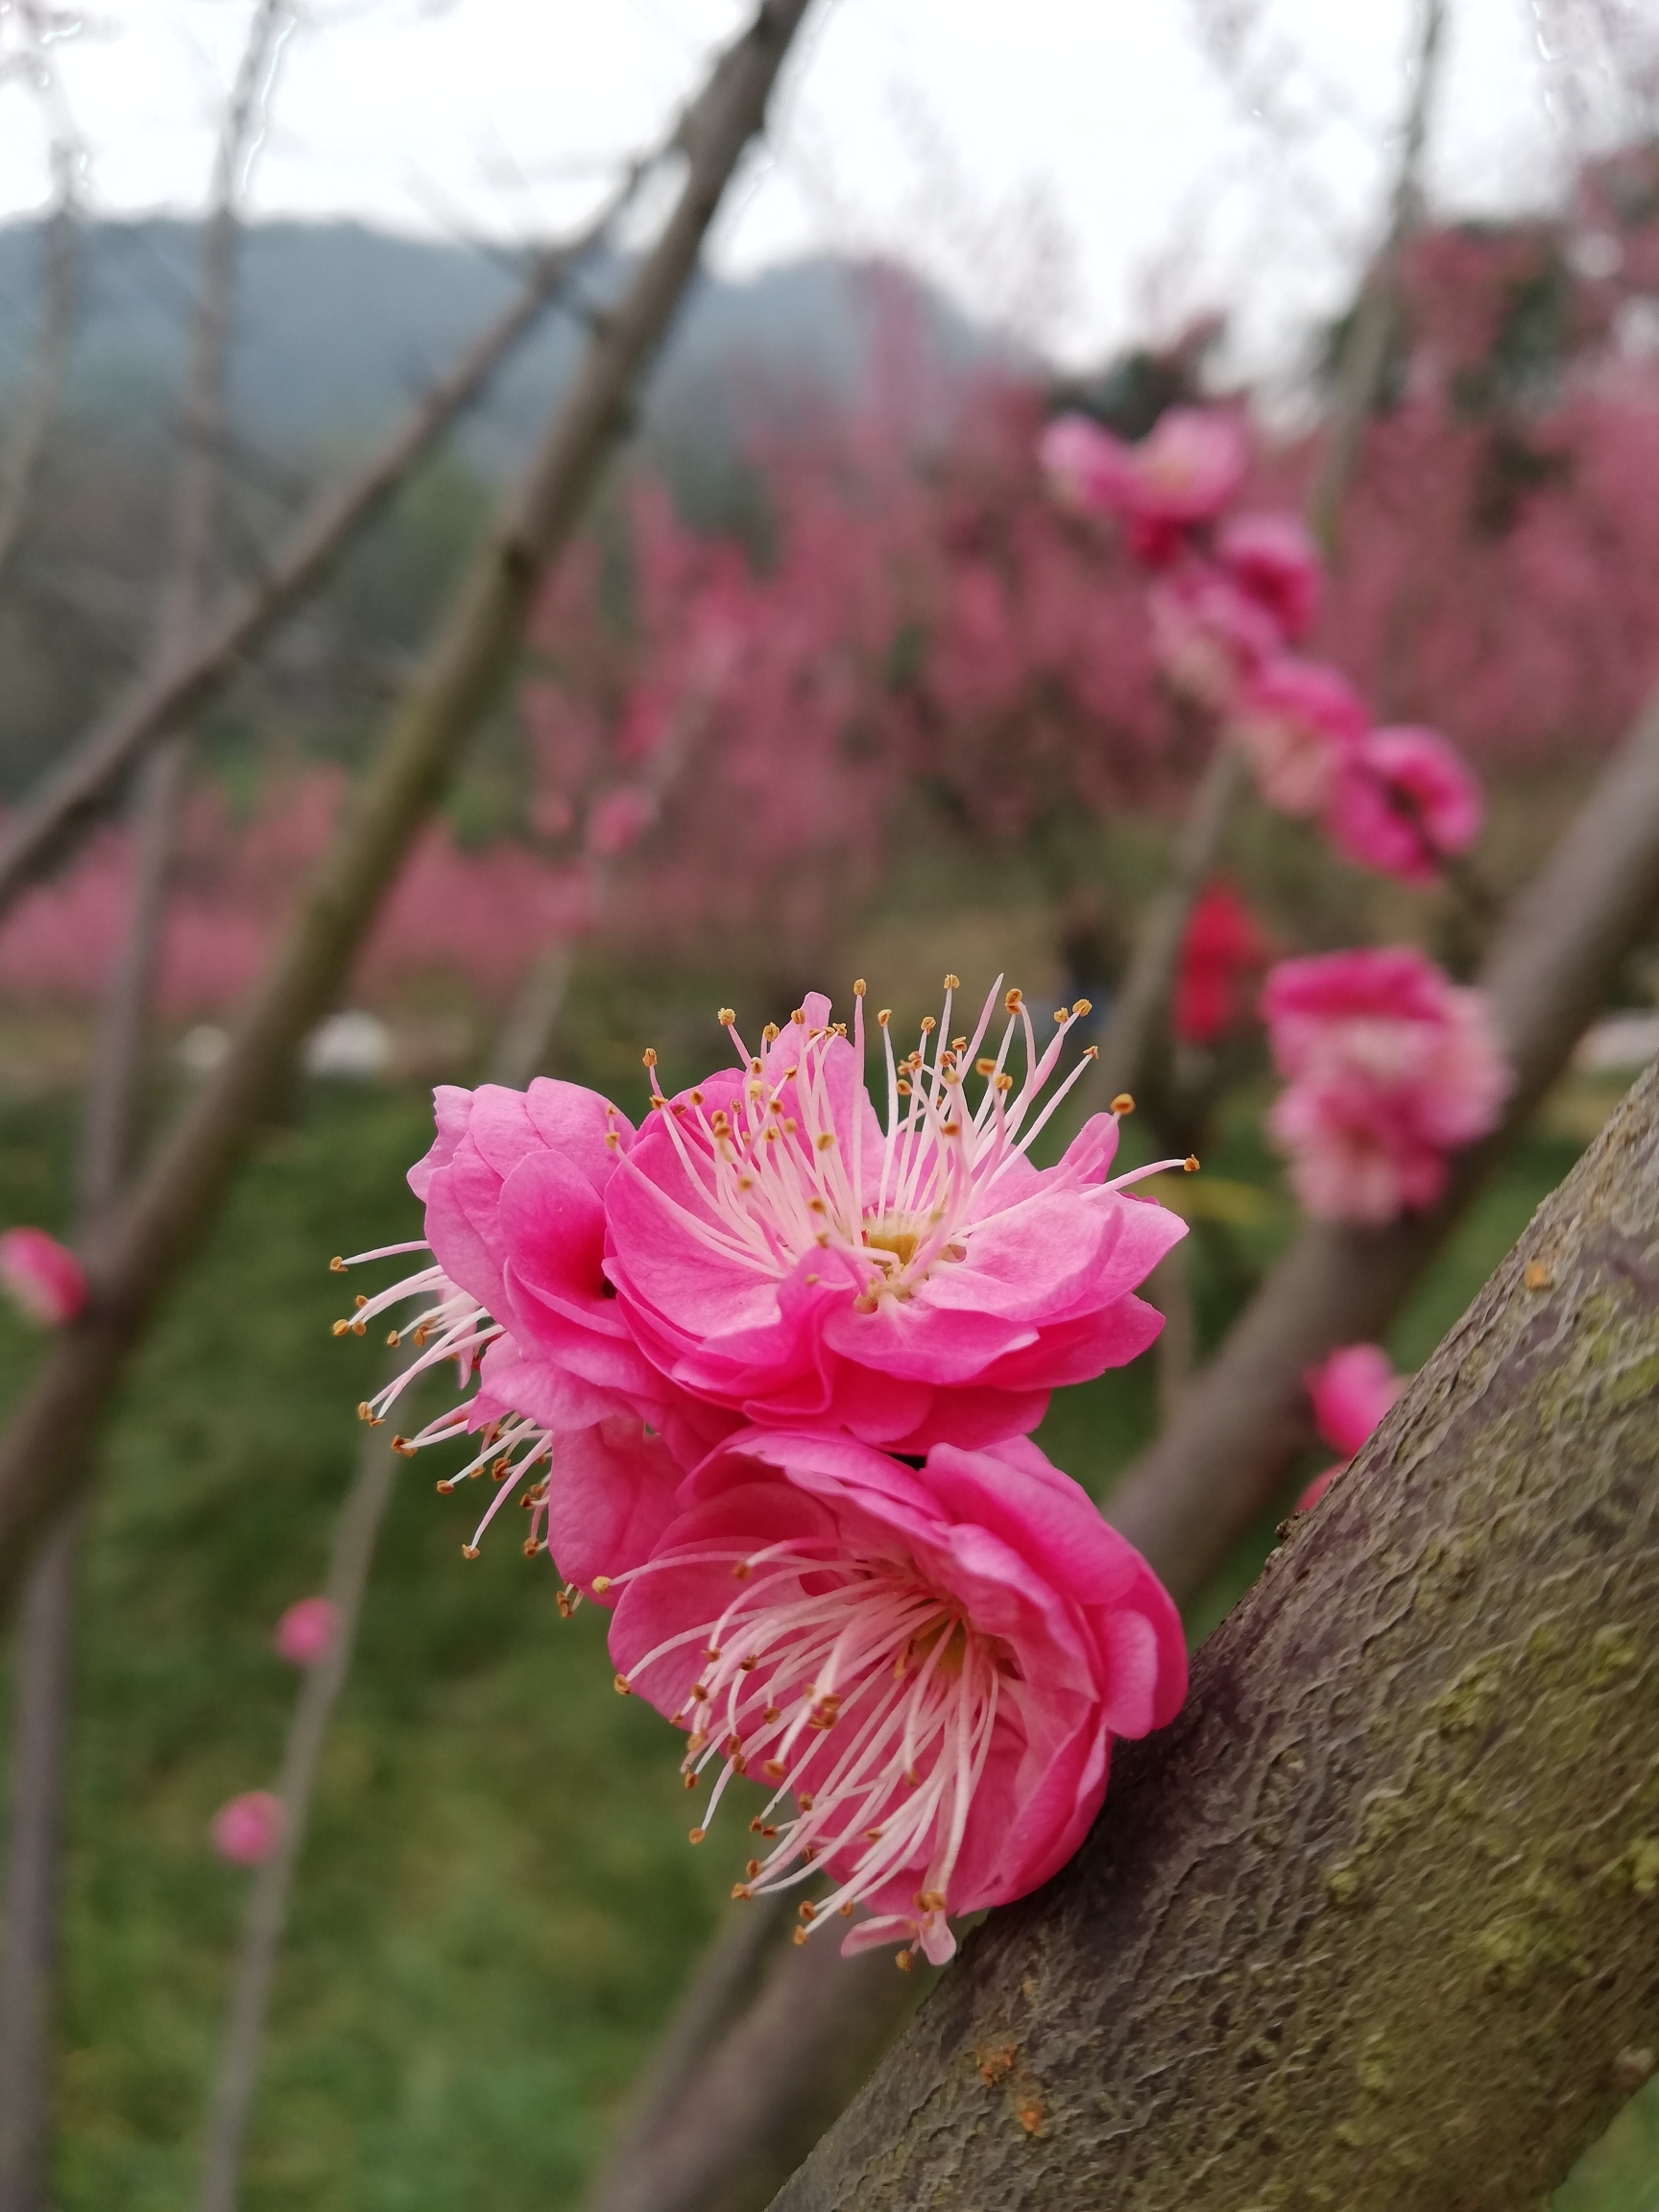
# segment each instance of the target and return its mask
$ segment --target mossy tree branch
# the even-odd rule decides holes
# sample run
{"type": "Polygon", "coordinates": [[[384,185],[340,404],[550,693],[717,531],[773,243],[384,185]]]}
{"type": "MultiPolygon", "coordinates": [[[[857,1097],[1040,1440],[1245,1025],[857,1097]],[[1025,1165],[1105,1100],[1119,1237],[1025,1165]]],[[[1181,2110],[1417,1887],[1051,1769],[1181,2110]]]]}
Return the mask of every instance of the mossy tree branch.
{"type": "Polygon", "coordinates": [[[1541,2204],[1628,2093],[1635,2050],[1651,2041],[1659,1965],[1659,1070],[1649,1070],[1319,1508],[1296,1521],[1257,1586],[1200,1652],[1185,1715],[1158,1739],[1120,1748],[1104,1814],[1078,1858],[1046,1889],[979,1931],[855,2106],[775,2201],[779,2212],[948,2205],[1169,2212],[1506,2212],[1541,2204]]]}

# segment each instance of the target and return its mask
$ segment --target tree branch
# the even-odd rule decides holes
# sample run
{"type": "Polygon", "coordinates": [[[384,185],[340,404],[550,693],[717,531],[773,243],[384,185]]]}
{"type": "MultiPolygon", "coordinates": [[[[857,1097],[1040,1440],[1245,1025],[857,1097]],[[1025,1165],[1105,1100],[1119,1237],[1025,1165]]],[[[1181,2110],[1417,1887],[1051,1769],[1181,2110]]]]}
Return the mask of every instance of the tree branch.
{"type": "Polygon", "coordinates": [[[376,909],[477,721],[498,691],[519,644],[528,612],[548,566],[569,541],[595,475],[627,426],[636,391],[667,328],[735,163],[763,119],[769,92],[808,0],[763,0],[749,30],[723,56],[680,130],[687,173],[661,234],[591,340],[583,367],[521,484],[455,596],[446,620],[390,724],[289,931],[238,1026],[223,1063],[184,1109],[108,1236],[86,1256],[90,1295],[84,1315],[60,1333],[0,1443],[0,1596],[11,1594],[36,1542],[79,1484],[85,1447],[163,1286],[204,1228],[259,1120],[293,1071],[301,1040],[339,989],[376,909]]]}
{"type": "Polygon", "coordinates": [[[1659,700],[1658,693],[1543,870],[1517,902],[1480,974],[1516,1084],[1500,1125],[1487,1140],[1455,1156],[1449,1190],[1438,1205],[1379,1230],[1310,1221],[1274,1266],[1217,1356],[1190,1387],[1176,1420],[1137,1461],[1108,1501],[1107,1515],[1147,1555],[1181,1600],[1194,1596],[1255,1518],[1273,1502],[1294,1455],[1310,1441],[1304,1374],[1340,1344],[1380,1336],[1430,1264],[1479,1187],[1557,1076],[1659,902],[1659,700]]]}
{"type": "Polygon", "coordinates": [[[1650,1070],[1336,1485],[1200,1653],[1186,1713],[1161,1736],[1118,1748],[1105,1811],[1077,1859],[1036,1897],[991,1916],[857,2104],[776,2200],[777,2212],[875,2212],[925,2204],[1196,2212],[1332,2204],[1350,2212],[1503,2212],[1541,2203],[1625,2097],[1621,2056],[1649,2041],[1659,1948],[1651,1778],[1659,1762],[1659,1687],[1649,1628],[1659,1609],[1659,1071],[1650,1070]]]}
{"type": "Polygon", "coordinates": [[[585,258],[610,230],[658,156],[637,161],[596,218],[568,243],[536,257],[521,292],[451,370],[411,411],[379,449],[348,483],[322,495],[298,522],[262,577],[165,659],[152,661],[27,801],[0,834],[0,917],[91,823],[124,773],[169,731],[196,718],[233,681],[242,663],[301,601],[479,396],[585,258]]]}

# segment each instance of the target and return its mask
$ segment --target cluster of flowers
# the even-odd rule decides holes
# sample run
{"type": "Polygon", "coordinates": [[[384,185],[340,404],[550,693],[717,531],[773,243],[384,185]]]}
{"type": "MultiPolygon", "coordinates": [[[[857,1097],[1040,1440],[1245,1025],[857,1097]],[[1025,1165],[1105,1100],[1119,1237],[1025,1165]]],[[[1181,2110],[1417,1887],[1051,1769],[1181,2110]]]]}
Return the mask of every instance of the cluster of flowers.
{"type": "Polygon", "coordinates": [[[1156,655],[1171,686],[1219,717],[1227,736],[1244,752],[1265,802],[1288,815],[1317,819],[1345,856],[1410,882],[1428,882],[1475,841],[1483,818],[1481,788],[1462,759],[1437,732],[1418,726],[1374,728],[1360,695],[1336,668],[1294,654],[1317,618],[1324,585],[1319,554],[1299,520],[1286,513],[1227,515],[1248,473],[1249,448],[1239,417],[1230,411],[1176,407],[1166,412],[1144,442],[1131,446],[1082,415],[1062,416],[1044,433],[1041,460],[1062,498],[1081,512],[1118,516],[1135,553],[1156,574],[1149,606],[1156,655]]]}
{"type": "MultiPolygon", "coordinates": [[[[1243,750],[1264,801],[1288,815],[1318,819],[1342,854],[1410,883],[1428,882],[1476,839],[1484,814],[1479,783],[1441,735],[1422,727],[1373,729],[1360,697],[1335,668],[1292,655],[1317,618],[1323,581],[1318,554],[1297,519],[1284,513],[1228,516],[1248,472],[1249,449],[1238,416],[1219,409],[1170,408],[1142,444],[1129,446],[1085,417],[1062,416],[1046,430],[1040,457],[1062,497],[1078,511],[1118,516],[1135,554],[1156,573],[1149,611],[1159,659],[1172,685],[1217,715],[1225,738],[1243,750]]],[[[1310,1214],[1379,1224],[1435,1202],[1449,1180],[1449,1154],[1493,1128],[1511,1082],[1480,993],[1456,987],[1436,965],[1407,947],[1284,961],[1271,971],[1262,1002],[1276,1065],[1288,1083],[1269,1116],[1269,1131],[1290,1158],[1293,1188],[1310,1214]]],[[[1246,914],[1230,894],[1214,892],[1194,910],[1173,1013],[1177,1033],[1204,1043],[1225,1026],[1237,982],[1258,952],[1246,914]]]]}
{"type": "Polygon", "coordinates": [[[1174,1214],[1107,1179],[1126,1097],[1090,1120],[1052,1168],[1035,1168],[1028,1148],[1094,1055],[1051,1082],[1085,1002],[1060,1012],[1042,1045],[1021,993],[993,991],[970,1034],[951,1036],[952,976],[942,1014],[903,1054],[880,1013],[885,1115],[865,1088],[864,984],[856,984],[852,1035],[817,994],[751,1050],[723,1008],[735,1064],[670,1097],[651,1070],[650,1113],[638,1130],[604,1096],[562,1081],[437,1092],[437,1141],[409,1176],[425,1211],[426,1265],[335,1325],[361,1334],[402,1299],[420,1300],[419,1318],[389,1333],[421,1356],[359,1413],[381,1422],[415,1374],[452,1358],[475,1391],[397,1449],[464,1441],[470,1457],[437,1488],[489,1476],[494,1489],[467,1554],[512,1494],[530,1512],[526,1552],[549,1551],[563,1575],[562,1610],[588,1597],[607,1608],[617,1690],[642,1695],[683,1730],[685,1790],[710,1785],[689,1839],[699,1843],[739,1776],[761,1786],[738,1897],[825,1883],[799,1906],[798,1942],[830,1917],[854,1918],[843,1951],[894,1942],[942,1962],[955,1948],[949,1918],[1024,1894],[1075,1850],[1103,1797],[1111,1737],[1140,1735],[1170,1719],[1185,1694],[1186,1663],[1178,1613],[1149,1567],[1029,1438],[1054,1389],[1124,1363],[1151,1343],[1161,1320],[1133,1291],[1184,1231],[1174,1214]]]}

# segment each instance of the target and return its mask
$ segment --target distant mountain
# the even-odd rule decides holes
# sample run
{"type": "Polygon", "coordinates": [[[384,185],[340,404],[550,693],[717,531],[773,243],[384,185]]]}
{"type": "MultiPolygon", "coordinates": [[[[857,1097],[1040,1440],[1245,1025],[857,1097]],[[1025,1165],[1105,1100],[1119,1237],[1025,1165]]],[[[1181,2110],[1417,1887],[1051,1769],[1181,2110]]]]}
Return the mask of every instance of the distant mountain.
{"type": "MultiPolygon", "coordinates": [[[[239,431],[253,447],[282,458],[362,443],[386,424],[412,393],[430,381],[501,308],[515,285],[509,258],[460,245],[408,240],[351,223],[276,222],[252,226],[244,242],[232,372],[233,413],[239,431]]],[[[660,423],[695,421],[721,440],[733,430],[746,381],[805,382],[838,395],[854,389],[874,337],[875,271],[823,257],[780,267],[742,283],[702,277],[685,305],[652,390],[649,414],[660,423]]],[[[132,424],[168,420],[184,361],[200,245],[197,226],[177,219],[95,223],[84,233],[81,309],[66,401],[75,412],[132,424]]],[[[510,366],[465,436],[469,459],[493,472],[520,453],[574,363],[581,334],[572,315],[555,308],[510,366]]],[[[24,370],[38,292],[39,230],[33,223],[0,227],[0,407],[24,370]]],[[[882,279],[906,289],[944,359],[966,360],[1008,353],[1006,343],[975,326],[915,278],[888,270],[882,279]]],[[[585,301],[601,298],[621,273],[614,262],[590,268],[579,287],[585,301]]]]}

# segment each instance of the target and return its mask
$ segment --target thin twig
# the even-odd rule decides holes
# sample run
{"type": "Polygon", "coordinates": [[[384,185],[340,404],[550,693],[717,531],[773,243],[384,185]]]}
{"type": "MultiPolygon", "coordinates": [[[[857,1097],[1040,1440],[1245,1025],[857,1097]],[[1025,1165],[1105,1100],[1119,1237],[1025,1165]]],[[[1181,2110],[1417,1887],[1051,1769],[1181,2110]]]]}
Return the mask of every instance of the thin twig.
{"type": "Polygon", "coordinates": [[[335,1615],[327,1652],[305,1672],[290,1726],[278,1787],[283,1817],[274,1855],[253,1874],[216,2081],[198,2212],[235,2212],[247,2129],[256,2091],[272,1985],[298,1860],[303,1845],[322,1754],[336,1702],[349,1674],[360,1615],[380,1527],[395,1487],[398,1462],[382,1433],[373,1429],[364,1433],[355,1475],[336,1527],[325,1588],[335,1615]]]}

